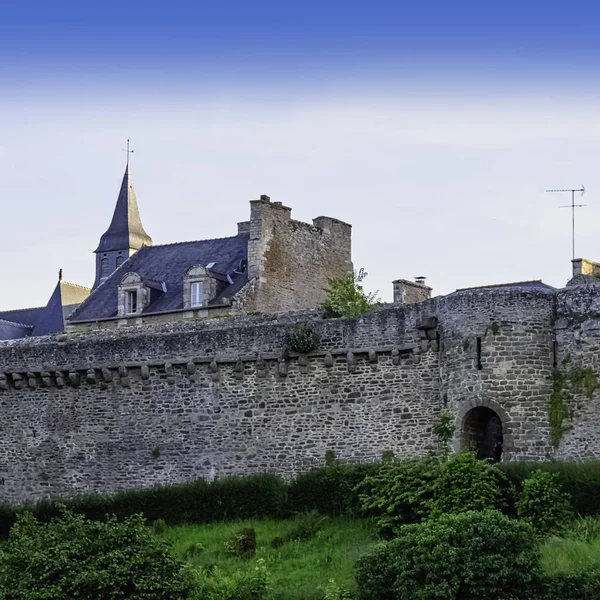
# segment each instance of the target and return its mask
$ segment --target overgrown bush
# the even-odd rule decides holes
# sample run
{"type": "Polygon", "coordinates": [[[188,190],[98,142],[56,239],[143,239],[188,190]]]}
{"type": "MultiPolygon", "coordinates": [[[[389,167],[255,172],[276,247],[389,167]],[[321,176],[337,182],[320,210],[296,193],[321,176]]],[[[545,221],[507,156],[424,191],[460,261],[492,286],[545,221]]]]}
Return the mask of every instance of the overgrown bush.
{"type": "Polygon", "coordinates": [[[513,596],[517,598],[522,591],[529,588],[536,574],[538,558],[535,538],[531,524],[510,519],[498,511],[471,512],[443,515],[439,519],[402,527],[397,538],[378,547],[358,560],[356,572],[360,600],[430,600],[451,599],[488,600],[513,596]]]}
{"type": "Polygon", "coordinates": [[[512,489],[506,476],[495,464],[488,461],[479,460],[473,452],[462,452],[451,457],[448,461],[441,464],[431,485],[431,498],[428,502],[431,518],[450,513],[454,514],[469,511],[478,511],[490,509],[502,510],[507,508],[512,498],[512,489]]]}
{"type": "Polygon", "coordinates": [[[529,521],[539,534],[547,534],[562,529],[566,523],[573,519],[574,515],[570,504],[569,495],[562,490],[559,481],[559,475],[538,470],[528,478],[523,481],[521,490],[518,495],[515,506],[518,517],[529,521]]]}
{"type": "Polygon", "coordinates": [[[579,573],[546,575],[540,578],[535,586],[532,587],[526,600],[600,600],[600,572],[588,571],[579,573]]]}
{"type": "Polygon", "coordinates": [[[268,590],[268,574],[265,561],[259,558],[253,571],[237,571],[230,575],[225,575],[216,567],[200,570],[197,574],[197,584],[195,592],[190,596],[190,600],[262,600],[266,597],[268,590]]]}
{"type": "Polygon", "coordinates": [[[175,558],[167,544],[157,539],[138,514],[119,523],[113,516],[105,522],[90,521],[63,508],[59,517],[48,523],[40,523],[29,513],[21,514],[10,532],[10,538],[0,550],[0,600],[71,600],[75,598],[82,600],[115,600],[125,598],[132,600],[173,600],[187,598],[192,588],[192,582],[182,562],[175,558]]]}
{"type": "Polygon", "coordinates": [[[357,487],[359,492],[363,510],[366,515],[377,517],[379,531],[385,537],[391,537],[399,527],[405,524],[418,522],[428,516],[433,495],[433,483],[438,476],[440,465],[439,459],[431,458],[425,458],[383,463],[376,473],[365,478],[357,487]]]}
{"type": "Polygon", "coordinates": [[[358,271],[354,271],[345,276],[336,278],[327,278],[328,287],[325,291],[327,295],[325,300],[322,304],[325,318],[346,317],[356,317],[369,312],[372,308],[380,303],[377,292],[373,293],[365,293],[362,283],[368,274],[362,268],[358,271]]]}
{"type": "Polygon", "coordinates": [[[520,488],[524,480],[531,476],[534,471],[541,470],[559,475],[559,481],[563,488],[568,491],[571,497],[571,504],[575,513],[582,515],[595,515],[600,513],[600,505],[597,500],[600,496],[600,460],[593,460],[580,463],[570,462],[559,462],[537,463],[516,462],[500,463],[499,467],[504,471],[515,486],[520,488]]]}
{"type": "Polygon", "coordinates": [[[589,543],[600,539],[600,518],[588,515],[586,516],[580,516],[574,519],[569,522],[567,530],[563,532],[563,536],[573,540],[589,543]]]}
{"type": "Polygon", "coordinates": [[[299,514],[295,517],[293,527],[286,537],[286,540],[301,541],[305,541],[313,538],[322,528],[327,519],[327,517],[314,510],[309,512],[299,514]]]}
{"type": "Polygon", "coordinates": [[[311,326],[302,324],[293,329],[287,330],[285,338],[285,345],[286,349],[302,354],[306,354],[318,348],[320,341],[320,336],[316,330],[311,326]]]}
{"type": "Polygon", "coordinates": [[[245,559],[252,558],[256,552],[256,534],[254,528],[245,528],[235,533],[225,544],[226,551],[230,555],[245,559]]]}

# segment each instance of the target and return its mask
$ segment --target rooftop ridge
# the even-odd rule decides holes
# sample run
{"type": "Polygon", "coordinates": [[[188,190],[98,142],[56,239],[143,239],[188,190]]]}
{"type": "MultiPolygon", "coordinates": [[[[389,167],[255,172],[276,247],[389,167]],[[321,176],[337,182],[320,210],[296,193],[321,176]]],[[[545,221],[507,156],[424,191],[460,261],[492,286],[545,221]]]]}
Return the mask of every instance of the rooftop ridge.
{"type": "Polygon", "coordinates": [[[0,314],[11,312],[21,312],[38,309],[42,309],[46,308],[46,305],[42,306],[39,306],[22,308],[18,309],[12,309],[0,310],[0,314]]]}
{"type": "Polygon", "coordinates": [[[242,233],[234,235],[224,237],[214,238],[210,238],[195,240],[189,240],[180,242],[176,242],[161,244],[155,244],[151,246],[143,246],[143,248],[149,249],[153,249],[170,246],[177,246],[186,244],[190,244],[204,242],[209,242],[227,240],[235,239],[235,238],[250,235],[247,233],[242,233]]]}
{"type": "Polygon", "coordinates": [[[63,280],[59,283],[79,288],[91,291],[91,288],[77,284],[69,282],[63,280]]]}
{"type": "Polygon", "coordinates": [[[34,328],[33,326],[27,325],[26,324],[14,321],[10,321],[5,319],[0,319],[0,323],[4,323],[12,325],[18,325],[18,326],[33,330],[34,328]]]}
{"type": "Polygon", "coordinates": [[[540,283],[549,287],[553,287],[546,284],[544,284],[542,280],[538,279],[539,280],[532,280],[513,282],[509,282],[496,284],[492,284],[462,288],[458,288],[455,290],[456,292],[473,290],[503,287],[518,285],[522,285],[536,283],[540,283]]]}

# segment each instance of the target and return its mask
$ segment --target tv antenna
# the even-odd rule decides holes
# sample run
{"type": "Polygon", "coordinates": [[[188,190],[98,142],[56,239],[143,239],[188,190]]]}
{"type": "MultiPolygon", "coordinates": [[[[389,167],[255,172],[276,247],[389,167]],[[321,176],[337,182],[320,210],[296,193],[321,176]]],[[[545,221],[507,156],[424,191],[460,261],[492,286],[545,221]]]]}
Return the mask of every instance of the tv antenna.
{"type": "Polygon", "coordinates": [[[567,192],[571,193],[571,204],[567,205],[559,206],[559,208],[571,208],[572,214],[572,255],[573,261],[575,258],[575,208],[587,206],[584,204],[575,204],[574,197],[575,199],[575,192],[580,192],[582,197],[586,191],[583,183],[579,189],[552,189],[546,190],[546,192],[553,193],[561,193],[567,192]]]}

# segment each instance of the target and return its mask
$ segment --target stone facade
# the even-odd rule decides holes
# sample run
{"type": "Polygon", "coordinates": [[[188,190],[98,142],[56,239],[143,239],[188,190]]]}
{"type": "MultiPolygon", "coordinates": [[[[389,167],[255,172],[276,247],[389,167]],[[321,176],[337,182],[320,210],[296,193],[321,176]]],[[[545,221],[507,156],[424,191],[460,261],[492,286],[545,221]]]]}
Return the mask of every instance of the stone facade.
{"type": "Polygon", "coordinates": [[[252,472],[274,472],[287,477],[323,464],[328,449],[344,462],[374,461],[390,450],[398,457],[422,455],[439,444],[431,430],[443,407],[448,406],[457,421],[455,448],[478,445],[489,456],[491,437],[503,434],[506,460],[584,459],[600,457],[600,394],[595,383],[600,369],[600,285],[571,286],[557,292],[551,288],[503,287],[466,290],[414,304],[385,306],[359,319],[322,319],[319,310],[149,325],[76,334],[67,334],[0,343],[0,400],[4,424],[0,447],[0,500],[18,502],[50,496],[117,490],[252,472]],[[286,349],[286,332],[302,322],[320,333],[320,346],[306,356],[286,349]],[[565,375],[564,412],[559,433],[550,420],[555,407],[557,373],[565,375]]]}

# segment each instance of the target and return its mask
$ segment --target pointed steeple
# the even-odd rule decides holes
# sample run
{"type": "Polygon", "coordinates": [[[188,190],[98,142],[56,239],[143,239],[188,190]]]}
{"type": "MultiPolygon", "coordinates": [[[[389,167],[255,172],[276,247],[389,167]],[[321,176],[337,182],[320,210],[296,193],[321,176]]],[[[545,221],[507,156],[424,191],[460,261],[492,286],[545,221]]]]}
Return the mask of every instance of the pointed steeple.
{"type": "Polygon", "coordinates": [[[145,231],[142,225],[128,162],[126,168],[116,206],[111,223],[108,229],[102,236],[98,247],[95,252],[102,253],[116,251],[127,251],[128,256],[131,251],[136,251],[144,245],[148,246],[152,245],[152,240],[145,231]]]}

